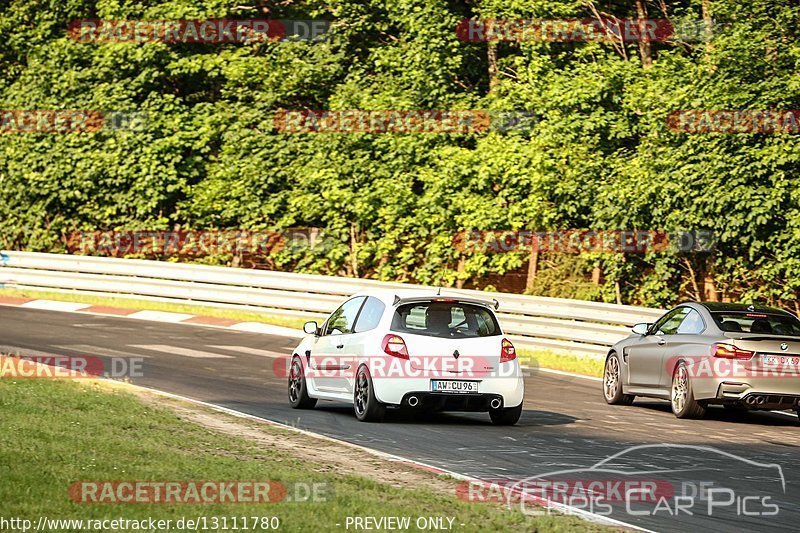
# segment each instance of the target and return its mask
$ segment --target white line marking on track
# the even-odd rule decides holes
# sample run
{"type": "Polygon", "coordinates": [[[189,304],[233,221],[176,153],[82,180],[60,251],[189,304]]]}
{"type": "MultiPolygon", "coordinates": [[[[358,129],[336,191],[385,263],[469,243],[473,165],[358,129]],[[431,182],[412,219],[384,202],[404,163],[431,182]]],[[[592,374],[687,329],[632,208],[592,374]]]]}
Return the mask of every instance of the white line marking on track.
{"type": "Polygon", "coordinates": [[[210,348],[233,351],[236,352],[253,355],[272,358],[288,358],[290,354],[258,349],[249,347],[232,345],[211,345],[210,348]]]}
{"type": "MultiPolygon", "coordinates": [[[[602,382],[602,378],[574,373],[546,368],[538,368],[537,370],[542,372],[564,376],[579,378],[598,382],[602,382]]],[[[523,367],[523,369],[531,369],[528,367],[523,367]]]]}
{"type": "Polygon", "coordinates": [[[38,299],[21,304],[20,307],[47,310],[62,311],[73,312],[90,306],[91,304],[70,302],[57,301],[42,299],[38,299]]]}
{"type": "Polygon", "coordinates": [[[145,350],[154,351],[183,356],[195,358],[235,358],[233,356],[196,350],[166,345],[127,345],[132,348],[136,348],[145,350]]]}
{"type": "Polygon", "coordinates": [[[31,357],[50,357],[59,356],[60,354],[38,350],[8,345],[0,345],[0,354],[14,356],[19,356],[19,355],[31,357]]]}
{"type": "Polygon", "coordinates": [[[228,327],[228,329],[282,336],[297,338],[301,338],[306,335],[301,331],[297,329],[274,325],[255,322],[241,322],[228,327]]]}
{"type": "Polygon", "coordinates": [[[172,323],[177,323],[190,318],[196,315],[177,313],[159,311],[143,310],[126,316],[125,318],[130,318],[142,320],[147,320],[172,323]]]}
{"type": "Polygon", "coordinates": [[[80,344],[71,344],[69,345],[60,345],[54,346],[55,348],[77,352],[82,352],[95,355],[114,357],[141,357],[148,358],[152,356],[138,354],[130,352],[124,352],[120,351],[96,346],[80,344]]]}

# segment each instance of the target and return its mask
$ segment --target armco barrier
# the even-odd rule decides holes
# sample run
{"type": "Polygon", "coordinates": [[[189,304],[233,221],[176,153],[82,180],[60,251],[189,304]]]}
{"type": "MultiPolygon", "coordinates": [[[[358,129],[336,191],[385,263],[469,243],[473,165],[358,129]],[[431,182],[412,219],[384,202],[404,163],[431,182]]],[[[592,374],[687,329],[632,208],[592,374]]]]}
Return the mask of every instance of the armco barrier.
{"type": "MultiPolygon", "coordinates": [[[[4,251],[0,271],[0,283],[13,287],[57,291],[63,291],[204,305],[318,318],[333,311],[346,295],[369,289],[432,289],[425,286],[360,279],[140,260],[9,251],[4,251]]],[[[594,355],[604,355],[609,346],[629,333],[629,327],[638,322],[651,322],[664,312],[656,309],[573,300],[446,288],[445,292],[495,299],[499,302],[499,317],[505,330],[519,346],[594,355]]]]}

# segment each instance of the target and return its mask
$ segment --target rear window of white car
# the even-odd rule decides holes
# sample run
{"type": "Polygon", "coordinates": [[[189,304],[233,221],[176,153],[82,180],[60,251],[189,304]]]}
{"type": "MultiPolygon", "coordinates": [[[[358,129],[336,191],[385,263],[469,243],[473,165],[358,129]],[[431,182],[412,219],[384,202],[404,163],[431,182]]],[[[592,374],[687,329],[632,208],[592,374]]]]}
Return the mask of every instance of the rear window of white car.
{"type": "Polygon", "coordinates": [[[495,316],[490,310],[482,306],[457,302],[442,302],[438,301],[407,304],[399,306],[395,311],[392,322],[391,330],[399,333],[403,332],[442,338],[459,338],[484,337],[500,335],[500,329],[495,316]]]}
{"type": "Polygon", "coordinates": [[[800,336],[800,321],[793,316],[761,313],[727,312],[711,312],[712,316],[719,327],[726,332],[740,332],[796,336],[800,336]]]}

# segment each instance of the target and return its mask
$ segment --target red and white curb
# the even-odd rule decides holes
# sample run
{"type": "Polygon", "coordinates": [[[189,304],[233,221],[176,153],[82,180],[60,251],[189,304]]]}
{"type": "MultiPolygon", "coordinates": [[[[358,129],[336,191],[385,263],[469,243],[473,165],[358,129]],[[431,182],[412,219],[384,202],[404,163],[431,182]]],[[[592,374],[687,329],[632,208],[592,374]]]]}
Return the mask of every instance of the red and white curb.
{"type": "Polygon", "coordinates": [[[118,307],[42,299],[30,299],[7,296],[0,296],[0,305],[43,310],[106,316],[170,323],[177,323],[198,326],[210,327],[296,338],[302,338],[305,334],[298,329],[256,322],[239,321],[231,319],[191,314],[149,310],[140,310],[118,307]]]}

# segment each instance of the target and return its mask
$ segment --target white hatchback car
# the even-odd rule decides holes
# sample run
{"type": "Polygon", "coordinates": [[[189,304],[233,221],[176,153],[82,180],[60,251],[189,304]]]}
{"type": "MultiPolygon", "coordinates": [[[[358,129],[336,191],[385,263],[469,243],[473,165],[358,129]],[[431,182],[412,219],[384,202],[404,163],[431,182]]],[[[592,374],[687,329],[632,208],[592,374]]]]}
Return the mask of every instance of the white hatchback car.
{"type": "Polygon", "coordinates": [[[457,411],[488,412],[493,422],[499,425],[514,425],[522,413],[524,383],[514,347],[504,336],[494,312],[495,303],[459,295],[444,295],[431,291],[381,290],[356,294],[348,299],[319,326],[314,322],[305,323],[304,330],[307,335],[294,350],[289,370],[288,397],[292,408],[313,408],[318,399],[351,402],[357,418],[362,421],[380,421],[387,406],[408,408],[423,411],[457,411]]]}

